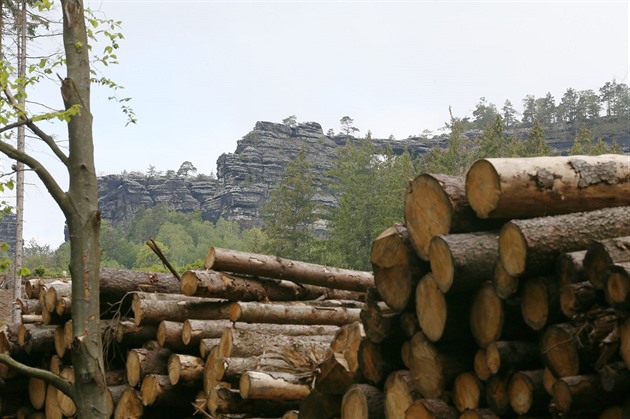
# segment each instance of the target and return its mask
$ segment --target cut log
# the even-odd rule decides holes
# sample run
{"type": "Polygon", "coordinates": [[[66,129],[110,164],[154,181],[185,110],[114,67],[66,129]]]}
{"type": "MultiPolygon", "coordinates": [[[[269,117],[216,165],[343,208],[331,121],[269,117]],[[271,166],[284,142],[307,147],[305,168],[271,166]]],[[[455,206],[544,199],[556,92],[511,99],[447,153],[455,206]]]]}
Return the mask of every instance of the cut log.
{"type": "Polygon", "coordinates": [[[173,406],[190,405],[194,400],[195,396],[195,392],[191,392],[190,388],[175,386],[171,385],[168,375],[148,374],[143,378],[140,390],[140,396],[144,406],[158,405],[161,406],[173,406]]]}
{"type": "Polygon", "coordinates": [[[37,315],[33,314],[23,314],[22,317],[22,323],[24,324],[33,323],[37,323],[41,324],[42,322],[42,316],[41,314],[37,315]]]}
{"type": "Polygon", "coordinates": [[[182,342],[183,323],[164,320],[159,323],[157,330],[156,338],[159,345],[175,352],[180,352],[185,353],[197,351],[197,348],[192,346],[187,346],[182,342]]]}
{"type": "Polygon", "coordinates": [[[492,374],[492,372],[488,366],[486,355],[486,349],[480,347],[475,354],[473,362],[474,368],[475,373],[480,380],[485,382],[492,374]]]}
{"type": "Polygon", "coordinates": [[[213,367],[206,369],[206,373],[213,373],[215,381],[216,380],[238,385],[242,374],[248,371],[254,371],[258,369],[259,363],[259,357],[220,357],[216,359],[213,367]]]}
{"type": "Polygon", "coordinates": [[[220,338],[224,329],[233,325],[229,320],[185,320],[182,325],[181,338],[181,342],[185,345],[195,347],[199,345],[202,339],[213,338],[220,338]]]}
{"type": "Polygon", "coordinates": [[[596,305],[604,305],[604,296],[600,289],[598,290],[588,281],[578,283],[573,283],[562,286],[560,292],[560,306],[563,313],[567,318],[573,318],[576,314],[585,312],[596,305]]]}
{"type": "Polygon", "coordinates": [[[338,418],[341,411],[341,404],[342,396],[340,395],[328,394],[320,392],[315,389],[303,400],[301,402],[299,406],[300,417],[312,419],[333,419],[338,418]]]}
{"type": "Polygon", "coordinates": [[[608,267],[608,275],[605,283],[604,292],[606,300],[610,306],[618,309],[627,311],[630,306],[630,262],[620,262],[608,267]]]}
{"type": "Polygon", "coordinates": [[[36,315],[41,315],[42,311],[42,308],[39,302],[39,299],[24,298],[24,299],[21,298],[16,300],[16,304],[17,303],[23,315],[35,314],[36,315]]]}
{"type": "Polygon", "coordinates": [[[400,351],[401,342],[399,340],[391,341],[387,341],[377,344],[367,339],[361,341],[358,354],[359,366],[366,381],[371,384],[380,387],[389,375],[396,370],[403,368],[403,364],[400,351]]]}
{"type": "Polygon", "coordinates": [[[366,300],[366,306],[360,313],[360,318],[364,328],[366,336],[375,343],[379,343],[388,338],[402,334],[400,318],[401,314],[393,310],[385,303],[378,300],[378,292],[374,287],[367,291],[366,300]]]}
{"type": "Polygon", "coordinates": [[[433,273],[428,273],[419,282],[415,292],[417,318],[421,329],[427,338],[433,342],[444,341],[464,340],[472,338],[468,323],[471,305],[470,297],[466,294],[445,295],[439,288],[433,273]]]}
{"type": "Polygon", "coordinates": [[[549,326],[545,331],[541,340],[542,352],[546,365],[557,378],[578,375],[580,368],[580,359],[575,339],[577,332],[576,327],[569,323],[564,323],[549,326]]]}
{"type": "Polygon", "coordinates": [[[630,370],[626,367],[625,363],[620,361],[621,362],[615,362],[604,366],[598,371],[601,385],[604,391],[611,392],[618,388],[625,388],[630,389],[630,370]]]}
{"type": "Polygon", "coordinates": [[[591,375],[580,375],[560,378],[553,384],[553,401],[551,407],[552,412],[557,415],[570,415],[578,413],[586,417],[596,417],[601,411],[607,407],[622,403],[626,400],[628,393],[628,387],[615,388],[610,391],[605,391],[600,384],[599,377],[595,374],[591,375]]]}
{"type": "Polygon", "coordinates": [[[151,325],[136,325],[134,321],[124,320],[115,324],[116,329],[115,332],[115,338],[118,343],[129,348],[135,348],[140,347],[147,341],[156,339],[157,331],[157,324],[151,325]]]}
{"type": "Polygon", "coordinates": [[[341,328],[335,336],[330,344],[330,348],[326,359],[319,367],[319,374],[316,380],[316,388],[323,392],[343,395],[351,385],[355,384],[362,383],[364,379],[359,366],[359,350],[361,341],[365,339],[365,334],[362,325],[358,322],[354,322],[341,328]]]}
{"type": "Polygon", "coordinates": [[[543,380],[544,370],[540,369],[539,370],[521,371],[514,373],[510,379],[508,386],[508,396],[511,408],[516,413],[520,415],[530,414],[531,415],[542,415],[547,413],[550,396],[545,390],[543,380]]]}
{"type": "MultiPolygon", "coordinates": [[[[77,410],[76,406],[73,400],[67,395],[60,391],[57,391],[57,399],[58,405],[62,414],[66,417],[71,417],[75,415],[77,410]]],[[[59,375],[63,378],[67,380],[71,383],[74,383],[75,379],[74,370],[72,366],[64,366],[61,371],[59,375]]],[[[113,411],[113,405],[112,408],[113,411]]]]}
{"type": "Polygon", "coordinates": [[[202,358],[190,355],[178,354],[173,354],[168,358],[167,367],[169,380],[172,385],[196,386],[202,383],[204,366],[204,362],[202,358]]]}
{"type": "Polygon", "coordinates": [[[220,298],[232,301],[282,301],[313,300],[317,298],[359,300],[362,294],[358,292],[337,290],[309,285],[300,285],[290,281],[282,280],[250,278],[236,276],[210,270],[190,270],[183,273],[181,279],[181,291],[184,295],[211,298],[220,298]]]}
{"type": "Polygon", "coordinates": [[[556,272],[558,276],[558,281],[561,286],[565,286],[571,284],[583,282],[589,280],[583,267],[583,261],[586,254],[586,250],[579,250],[574,252],[562,253],[558,258],[556,272]]]}
{"type": "Polygon", "coordinates": [[[422,396],[415,386],[410,371],[406,370],[400,370],[390,374],[387,379],[384,385],[385,403],[385,416],[388,418],[404,418],[406,410],[416,401],[422,399],[422,396]]]}
{"type": "Polygon", "coordinates": [[[492,278],[494,265],[498,252],[498,232],[482,232],[436,236],[431,241],[429,251],[429,258],[432,272],[439,288],[443,293],[450,292],[456,293],[475,290],[485,281],[492,278]]]}
{"type": "Polygon", "coordinates": [[[630,368],[630,317],[620,323],[619,328],[620,349],[619,350],[621,357],[624,361],[627,367],[630,368]]]}
{"type": "Polygon", "coordinates": [[[543,370],[543,385],[546,392],[549,396],[553,396],[553,385],[558,378],[547,366],[543,370]]]}
{"type": "Polygon", "coordinates": [[[429,246],[432,238],[439,235],[498,229],[503,221],[496,220],[479,220],[469,205],[466,197],[464,177],[441,175],[421,174],[410,182],[405,199],[405,221],[413,247],[420,258],[424,260],[429,260],[429,246]]]}
{"type": "Polygon", "coordinates": [[[243,399],[239,391],[217,386],[209,392],[207,407],[210,414],[214,416],[225,413],[237,413],[263,415],[270,417],[278,417],[282,415],[287,411],[297,409],[298,403],[294,401],[264,400],[252,399],[243,399]]]}
{"type": "Polygon", "coordinates": [[[458,347],[450,347],[441,346],[439,350],[426,338],[422,332],[417,332],[411,340],[410,353],[410,371],[415,386],[425,398],[438,398],[442,396],[447,387],[450,387],[457,375],[473,369],[472,360],[473,356],[462,349],[461,345],[458,347]]]}
{"type": "Polygon", "coordinates": [[[630,261],[630,236],[620,237],[603,240],[597,240],[589,244],[583,263],[587,277],[596,288],[603,289],[608,275],[608,267],[615,263],[630,261]]]}
{"type": "Polygon", "coordinates": [[[404,419],[456,419],[460,417],[459,413],[456,408],[449,405],[445,402],[439,399],[420,399],[413,402],[406,411],[405,414],[404,419]]]}
{"type": "Polygon", "coordinates": [[[127,377],[129,384],[134,387],[140,384],[146,375],[151,374],[167,374],[167,363],[169,358],[172,353],[169,349],[165,348],[147,349],[140,348],[132,349],[129,353],[126,362],[127,377]]]}
{"type": "Polygon", "coordinates": [[[283,279],[300,283],[353,291],[364,292],[370,287],[374,286],[374,281],[372,273],[335,268],[263,255],[248,253],[225,249],[210,247],[205,260],[205,268],[220,271],[224,271],[270,278],[283,279]]]}
{"type": "Polygon", "coordinates": [[[459,417],[459,419],[497,419],[501,418],[490,409],[475,409],[473,410],[469,410],[462,413],[459,417]]]}
{"type": "Polygon", "coordinates": [[[243,399],[256,399],[271,400],[294,401],[303,400],[310,392],[310,381],[312,381],[312,377],[305,379],[301,377],[286,373],[282,373],[255,371],[247,371],[242,374],[239,383],[239,388],[240,394],[243,399]]]}
{"type": "Polygon", "coordinates": [[[162,293],[163,294],[180,294],[180,282],[170,273],[165,273],[149,272],[134,270],[107,268],[101,268],[99,282],[100,297],[101,303],[106,306],[101,309],[106,310],[108,306],[121,301],[125,295],[131,292],[162,293]]]}
{"type": "Polygon", "coordinates": [[[359,320],[361,309],[354,308],[332,307],[322,307],[303,305],[291,305],[269,304],[254,302],[236,302],[231,304],[229,311],[229,318],[232,322],[261,323],[288,324],[317,325],[332,325],[341,326],[359,320]]]}
{"type": "Polygon", "coordinates": [[[497,341],[489,344],[485,351],[485,357],[490,374],[506,374],[511,371],[518,370],[528,370],[542,368],[542,361],[537,343],[528,341],[497,341]]]}
{"type": "Polygon", "coordinates": [[[44,408],[46,399],[46,394],[47,384],[42,380],[36,378],[30,377],[28,385],[28,393],[30,402],[33,407],[37,410],[44,408]]]}
{"type": "Polygon", "coordinates": [[[484,388],[483,384],[475,374],[471,372],[464,372],[456,377],[453,384],[452,396],[453,402],[459,412],[463,412],[470,409],[476,409],[484,406],[480,406],[481,397],[484,393],[484,388]]]}
{"type": "Polygon", "coordinates": [[[420,328],[418,320],[417,315],[414,310],[414,312],[405,312],[401,314],[400,319],[400,324],[401,330],[406,338],[411,338],[418,330],[419,332],[420,328]]]}
{"type": "Polygon", "coordinates": [[[377,388],[373,386],[365,384],[358,384],[350,387],[343,397],[341,409],[341,419],[385,419],[384,402],[384,394],[377,388]]]}
{"type": "Polygon", "coordinates": [[[206,359],[210,353],[210,352],[214,347],[219,345],[220,343],[220,338],[204,338],[206,339],[201,339],[199,346],[199,352],[200,356],[204,359],[206,359]]]}
{"type": "Polygon", "coordinates": [[[499,298],[506,299],[517,293],[519,288],[520,282],[518,277],[509,275],[501,263],[500,259],[497,255],[493,269],[492,282],[499,298]]]}
{"type": "Polygon", "coordinates": [[[62,296],[61,298],[57,297],[56,302],[55,311],[59,316],[70,315],[72,314],[71,307],[72,305],[70,296],[62,296]]]}
{"type": "Polygon", "coordinates": [[[566,320],[560,308],[560,292],[557,280],[554,275],[549,277],[539,277],[529,278],[524,281],[521,297],[521,312],[524,320],[527,325],[534,330],[538,331],[542,329],[549,323],[557,323],[566,320]]]}
{"type": "Polygon", "coordinates": [[[626,155],[602,155],[600,156],[584,156],[513,158],[494,158],[479,160],[472,165],[466,176],[466,194],[470,204],[479,218],[524,218],[567,213],[578,211],[590,211],[608,207],[625,206],[630,205],[630,171],[626,155]]]}
{"type": "Polygon", "coordinates": [[[408,305],[418,281],[427,270],[427,265],[420,260],[413,249],[405,225],[395,224],[379,235],[373,242],[370,257],[374,273],[375,286],[384,302],[395,311],[403,311],[408,305]]]}
{"type": "Polygon", "coordinates": [[[52,384],[48,384],[46,392],[45,410],[46,418],[49,419],[62,419],[63,415],[59,406],[57,396],[58,391],[52,384]]]}
{"type": "Polygon", "coordinates": [[[62,281],[58,281],[44,286],[45,291],[44,300],[44,308],[50,312],[56,311],[57,306],[57,301],[63,297],[70,297],[72,292],[72,284],[70,281],[66,282],[62,281]]]}
{"type": "Polygon", "coordinates": [[[499,254],[502,264],[508,273],[514,276],[525,275],[530,276],[543,275],[553,272],[555,262],[561,253],[585,249],[591,240],[622,236],[630,234],[630,219],[627,215],[630,208],[626,207],[617,207],[588,212],[576,213],[551,217],[544,217],[527,220],[513,220],[504,225],[499,234],[499,254]]]}
{"type": "Polygon", "coordinates": [[[62,359],[65,354],[67,348],[65,340],[65,325],[59,325],[55,327],[54,338],[54,343],[55,353],[62,359]]]}
{"type": "Polygon", "coordinates": [[[29,324],[27,325],[21,324],[19,328],[18,337],[18,345],[22,347],[27,354],[46,353],[51,351],[54,346],[56,325],[49,325],[29,324]]]}
{"type": "Polygon", "coordinates": [[[134,313],[134,320],[136,325],[153,324],[159,324],[162,320],[166,320],[182,322],[188,319],[203,319],[208,320],[229,319],[229,307],[230,303],[225,300],[190,297],[172,294],[159,294],[136,292],[133,296],[132,308],[134,313]]]}
{"type": "Polygon", "coordinates": [[[503,375],[492,375],[486,382],[486,399],[489,409],[497,415],[502,416],[506,414],[510,409],[510,403],[508,395],[508,390],[509,376],[503,375]]]}

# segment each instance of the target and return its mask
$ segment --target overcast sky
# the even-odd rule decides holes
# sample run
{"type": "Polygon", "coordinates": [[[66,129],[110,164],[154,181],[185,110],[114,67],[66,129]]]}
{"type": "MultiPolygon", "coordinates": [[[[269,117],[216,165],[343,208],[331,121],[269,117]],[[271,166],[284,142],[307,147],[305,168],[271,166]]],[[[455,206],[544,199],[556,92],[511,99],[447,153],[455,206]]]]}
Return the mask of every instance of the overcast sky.
{"type": "MultiPolygon", "coordinates": [[[[95,87],[92,100],[97,168],[99,174],[144,171],[152,164],[159,170],[178,169],[182,162],[191,161],[202,174],[214,171],[218,156],[235,150],[237,140],[249,132],[258,120],[279,122],[293,114],[299,121],[318,121],[325,129],[339,130],[339,119],[348,114],[363,135],[370,129],[375,137],[405,138],[428,129],[436,131],[448,120],[449,105],[456,116],[470,115],[482,96],[500,108],[507,98],[521,111],[521,101],[528,93],[539,97],[551,92],[558,102],[567,88],[598,90],[607,80],[628,83],[629,2],[459,2],[277,1],[273,2],[207,1],[101,1],[86,1],[87,6],[123,23],[124,40],[118,53],[121,65],[106,68],[106,74],[127,88],[123,94],[130,97],[139,122],[129,127],[117,107],[105,99],[110,93],[95,87]]],[[[25,212],[25,239],[58,246],[63,241],[63,217],[42,186],[30,177],[25,212]]],[[[36,145],[28,145],[37,157],[49,163],[49,153],[40,151],[36,145]]],[[[6,171],[11,162],[1,159],[2,171],[6,171]]],[[[63,180],[63,170],[58,165],[53,170],[63,180]]],[[[63,141],[66,131],[59,131],[58,138],[63,141]]],[[[54,106],[61,106],[55,92],[54,106]]]]}

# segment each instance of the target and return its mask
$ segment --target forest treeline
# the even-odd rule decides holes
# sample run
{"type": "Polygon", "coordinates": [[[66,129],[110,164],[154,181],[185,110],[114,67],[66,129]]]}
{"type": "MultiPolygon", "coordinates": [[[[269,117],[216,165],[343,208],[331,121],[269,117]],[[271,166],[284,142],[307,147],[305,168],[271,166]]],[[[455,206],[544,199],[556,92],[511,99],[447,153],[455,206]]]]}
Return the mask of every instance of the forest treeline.
{"type": "MultiPolygon", "coordinates": [[[[337,198],[339,204],[332,210],[316,206],[313,199],[317,193],[314,171],[303,150],[288,164],[282,180],[271,193],[268,201],[261,210],[261,226],[242,230],[237,222],[221,219],[216,224],[202,219],[200,212],[185,214],[169,210],[164,204],[139,211],[127,229],[105,224],[101,228],[102,266],[150,270],[166,270],[145,243],[150,238],[155,239],[170,262],[178,269],[202,268],[206,251],[212,246],[273,255],[339,267],[369,270],[370,247],[374,238],[393,223],[403,221],[403,204],[408,180],[421,172],[463,175],[474,161],[481,158],[546,156],[554,154],[546,141],[545,126],[535,116],[524,139],[519,138],[509,129],[504,115],[495,111],[480,133],[473,140],[463,133],[470,128],[471,119],[451,116],[447,127],[450,131],[446,148],[436,147],[415,160],[407,153],[397,156],[390,150],[377,150],[369,132],[358,142],[341,147],[328,177],[330,181],[322,186],[337,198]]],[[[68,242],[54,250],[47,246],[31,242],[25,246],[25,265],[36,275],[58,275],[67,269],[70,251],[68,242]]],[[[616,141],[609,144],[595,137],[586,124],[577,129],[570,155],[623,153],[616,141]]],[[[345,116],[341,125],[351,126],[352,120],[345,116]]]]}

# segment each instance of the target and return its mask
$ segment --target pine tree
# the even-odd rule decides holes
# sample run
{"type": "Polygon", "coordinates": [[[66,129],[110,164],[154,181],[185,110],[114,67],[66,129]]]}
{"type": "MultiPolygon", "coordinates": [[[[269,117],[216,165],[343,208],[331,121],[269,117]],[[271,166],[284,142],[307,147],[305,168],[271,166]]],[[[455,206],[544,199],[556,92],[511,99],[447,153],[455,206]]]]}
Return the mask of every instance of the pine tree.
{"type": "Polygon", "coordinates": [[[542,127],[537,119],[535,119],[532,127],[528,133],[527,139],[525,145],[524,155],[528,157],[543,156],[547,156],[551,154],[551,150],[545,139],[545,135],[542,127]]]}

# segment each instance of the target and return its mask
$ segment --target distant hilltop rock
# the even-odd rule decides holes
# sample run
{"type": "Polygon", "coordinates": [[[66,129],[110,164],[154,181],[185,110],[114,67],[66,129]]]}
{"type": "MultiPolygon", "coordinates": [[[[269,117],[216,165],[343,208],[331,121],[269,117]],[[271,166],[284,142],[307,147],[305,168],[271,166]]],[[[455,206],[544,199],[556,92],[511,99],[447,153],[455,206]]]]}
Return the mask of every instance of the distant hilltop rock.
{"type": "MultiPolygon", "coordinates": [[[[332,208],[337,204],[337,200],[325,187],[328,170],[332,168],[339,147],[357,139],[347,135],[326,136],[320,124],[315,122],[302,123],[292,127],[282,124],[267,122],[257,122],[253,130],[240,139],[234,152],[223,154],[218,158],[216,179],[205,175],[193,177],[173,176],[151,176],[136,172],[103,176],[99,178],[99,204],[103,218],[114,225],[128,227],[134,215],[142,208],[150,208],[164,202],[169,209],[187,213],[200,210],[204,219],[215,222],[221,217],[236,221],[243,227],[260,226],[259,210],[268,199],[269,194],[281,180],[288,163],[295,158],[303,146],[314,169],[318,192],[314,198],[317,204],[332,208]]],[[[445,142],[445,137],[435,140],[414,137],[403,140],[373,139],[378,148],[390,146],[395,154],[401,154],[407,150],[414,156],[421,155],[437,144],[445,142]]]]}

